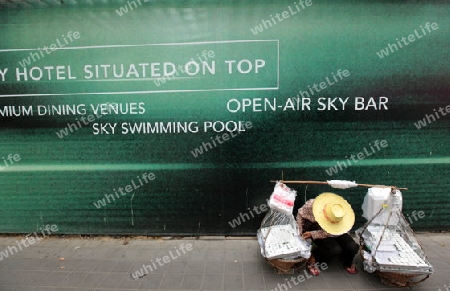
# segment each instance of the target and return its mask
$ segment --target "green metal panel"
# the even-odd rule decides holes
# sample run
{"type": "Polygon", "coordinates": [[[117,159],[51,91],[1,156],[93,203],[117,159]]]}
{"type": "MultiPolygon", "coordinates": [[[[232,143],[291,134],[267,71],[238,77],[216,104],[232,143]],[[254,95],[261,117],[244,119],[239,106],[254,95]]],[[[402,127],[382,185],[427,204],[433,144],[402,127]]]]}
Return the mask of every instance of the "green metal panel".
{"type": "MultiPolygon", "coordinates": [[[[235,235],[254,234],[263,215],[253,209],[265,203],[273,188],[273,179],[307,180],[348,179],[363,183],[386,184],[410,188],[403,192],[404,212],[416,230],[437,230],[450,228],[448,189],[450,150],[448,146],[450,121],[449,52],[450,3],[443,1],[410,2],[398,1],[325,1],[316,2],[268,1],[104,1],[94,3],[66,1],[60,2],[29,1],[17,4],[0,3],[0,132],[1,152],[0,233],[31,232],[47,224],[57,224],[60,233],[131,234],[235,235]],[[164,63],[185,64],[191,61],[215,64],[215,69],[202,67],[195,74],[181,73],[157,85],[158,76],[164,69],[164,63]],[[204,124],[216,122],[216,129],[230,120],[229,127],[241,121],[241,132],[228,133],[228,140],[210,127],[205,133],[204,124]],[[94,66],[124,64],[128,73],[116,78],[110,68],[94,66]],[[51,112],[51,106],[76,106],[80,110],[74,114],[51,112]],[[191,130],[168,128],[175,122],[192,124],[191,130]],[[151,126],[132,135],[130,127],[142,124],[151,126]],[[108,125],[102,133],[100,124],[116,124],[114,135],[108,125]],[[425,217],[418,219],[408,215],[423,210],[425,217]],[[99,108],[118,103],[111,113],[99,108]],[[232,228],[233,218],[243,223],[232,228]],[[240,64],[241,74],[236,68],[240,60],[250,60],[240,64]],[[203,154],[191,153],[203,146],[203,154]],[[109,194],[104,206],[97,204],[109,194]],[[14,117],[13,108],[23,112],[14,117]],[[27,66],[23,60],[30,58],[27,66]]],[[[363,223],[360,209],[366,189],[357,188],[349,190],[333,190],[351,202],[358,217],[356,227],[363,223]]],[[[331,188],[325,186],[294,186],[298,193],[296,205],[331,188]]]]}

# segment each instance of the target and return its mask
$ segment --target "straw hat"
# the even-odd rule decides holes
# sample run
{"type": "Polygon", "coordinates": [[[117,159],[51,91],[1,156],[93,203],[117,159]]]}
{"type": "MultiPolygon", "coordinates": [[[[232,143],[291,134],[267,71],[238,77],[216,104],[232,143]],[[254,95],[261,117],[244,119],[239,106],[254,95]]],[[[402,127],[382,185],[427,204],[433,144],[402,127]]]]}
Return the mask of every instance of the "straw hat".
{"type": "Polygon", "coordinates": [[[333,235],[340,235],[349,231],[355,223],[355,214],[350,204],[342,197],[330,192],[326,192],[321,194],[315,198],[312,208],[314,217],[322,229],[333,235]]]}

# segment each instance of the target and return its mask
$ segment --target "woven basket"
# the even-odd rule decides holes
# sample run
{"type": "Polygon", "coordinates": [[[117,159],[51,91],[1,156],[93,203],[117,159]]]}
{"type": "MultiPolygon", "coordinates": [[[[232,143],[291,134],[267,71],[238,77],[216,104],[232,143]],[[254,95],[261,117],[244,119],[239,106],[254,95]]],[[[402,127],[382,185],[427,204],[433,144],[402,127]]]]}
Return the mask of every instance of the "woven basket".
{"type": "MultiPolygon", "coordinates": [[[[385,272],[377,270],[375,272],[380,278],[382,282],[387,285],[401,287],[409,287],[414,286],[424,281],[429,278],[430,274],[410,274],[391,272],[385,272]]],[[[362,258],[364,259],[362,252],[365,248],[362,240],[361,242],[360,253],[362,258]]]]}
{"type": "MultiPolygon", "coordinates": [[[[377,270],[375,272],[380,278],[382,282],[387,285],[401,287],[409,287],[414,286],[424,281],[429,278],[430,274],[410,274],[391,272],[385,272],[377,270]]],[[[360,250],[361,257],[364,259],[362,252],[365,248],[363,244],[360,250]]]]}
{"type": "MultiPolygon", "coordinates": [[[[375,272],[380,278],[382,283],[392,286],[401,287],[409,287],[414,286],[424,281],[429,278],[430,274],[421,274],[403,273],[391,272],[376,270],[375,272]]],[[[364,260],[363,251],[368,251],[364,240],[362,235],[365,229],[372,221],[376,216],[376,214],[366,225],[361,233],[360,238],[360,254],[362,259],[364,260]]],[[[404,217],[400,211],[400,213],[405,221],[407,220],[404,217]]],[[[412,236],[414,235],[411,229],[412,236]]],[[[421,247],[420,243],[421,242],[417,241],[421,247]]],[[[381,209],[379,213],[381,213],[381,209]]]]}
{"type": "Polygon", "coordinates": [[[291,274],[297,269],[301,268],[305,266],[308,260],[308,259],[303,258],[299,258],[299,259],[288,260],[284,259],[266,259],[266,260],[271,266],[275,268],[278,274],[291,274]]]}
{"type": "Polygon", "coordinates": [[[414,286],[421,282],[425,281],[429,276],[429,273],[428,275],[420,274],[407,274],[390,272],[386,272],[376,271],[377,274],[380,278],[383,283],[388,285],[402,287],[409,287],[414,286]]]}

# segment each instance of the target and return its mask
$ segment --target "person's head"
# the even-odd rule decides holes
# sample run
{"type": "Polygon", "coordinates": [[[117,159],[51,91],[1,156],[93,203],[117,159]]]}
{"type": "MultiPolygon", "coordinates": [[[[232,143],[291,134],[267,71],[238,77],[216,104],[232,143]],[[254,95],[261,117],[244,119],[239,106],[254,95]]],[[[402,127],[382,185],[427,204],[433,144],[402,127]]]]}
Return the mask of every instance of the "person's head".
{"type": "Polygon", "coordinates": [[[340,235],[346,233],[353,227],[355,220],[355,216],[351,205],[342,197],[330,192],[326,192],[321,194],[315,198],[312,208],[313,208],[313,214],[315,219],[323,230],[332,235],[340,235]]]}

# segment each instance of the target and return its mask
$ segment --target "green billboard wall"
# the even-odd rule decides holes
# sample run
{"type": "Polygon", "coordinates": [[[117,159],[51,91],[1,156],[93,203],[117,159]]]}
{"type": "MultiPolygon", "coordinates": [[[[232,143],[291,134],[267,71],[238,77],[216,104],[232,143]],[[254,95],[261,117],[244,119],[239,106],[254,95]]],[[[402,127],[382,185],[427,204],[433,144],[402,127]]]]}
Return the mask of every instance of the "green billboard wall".
{"type": "MultiPolygon", "coordinates": [[[[272,180],[342,180],[407,187],[403,194],[403,212],[415,230],[441,230],[450,228],[448,188],[449,184],[450,72],[450,3],[446,1],[177,1],[63,1],[0,2],[0,84],[1,152],[0,233],[27,233],[55,223],[60,233],[89,234],[206,235],[254,235],[262,218],[264,206],[273,189],[272,180]],[[424,212],[420,218],[411,214],[424,212]]],[[[362,224],[361,207],[367,188],[340,190],[321,185],[291,185],[297,192],[296,209],[307,199],[330,190],[348,199],[357,214],[356,227],[362,224]]]]}

